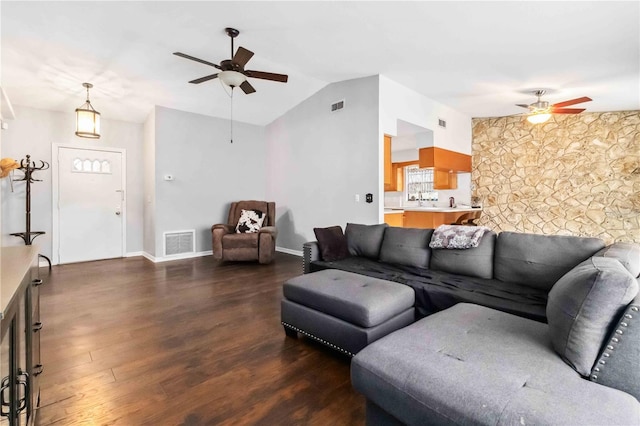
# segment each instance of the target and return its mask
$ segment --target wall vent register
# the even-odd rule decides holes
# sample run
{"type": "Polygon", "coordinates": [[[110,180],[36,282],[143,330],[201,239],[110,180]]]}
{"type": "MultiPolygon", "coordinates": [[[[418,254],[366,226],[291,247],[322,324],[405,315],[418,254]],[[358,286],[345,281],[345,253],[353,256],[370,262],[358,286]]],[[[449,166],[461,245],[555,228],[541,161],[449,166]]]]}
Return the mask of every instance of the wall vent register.
{"type": "Polygon", "coordinates": [[[167,256],[191,253],[195,253],[195,230],[189,230],[185,231],[180,231],[164,232],[164,255],[167,256]]]}
{"type": "Polygon", "coordinates": [[[344,108],[344,100],[341,100],[331,105],[331,112],[334,112],[344,108]]]}

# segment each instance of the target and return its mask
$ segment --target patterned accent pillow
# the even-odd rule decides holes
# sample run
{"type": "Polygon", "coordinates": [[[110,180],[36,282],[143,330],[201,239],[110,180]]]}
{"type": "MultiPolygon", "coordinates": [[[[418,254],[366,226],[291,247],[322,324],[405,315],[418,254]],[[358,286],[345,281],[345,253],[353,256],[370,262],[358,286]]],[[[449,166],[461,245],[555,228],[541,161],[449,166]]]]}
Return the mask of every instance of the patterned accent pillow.
{"type": "Polygon", "coordinates": [[[264,222],[266,215],[261,211],[253,209],[249,210],[242,209],[240,218],[236,227],[236,233],[254,233],[258,232],[261,228],[264,222]]]}

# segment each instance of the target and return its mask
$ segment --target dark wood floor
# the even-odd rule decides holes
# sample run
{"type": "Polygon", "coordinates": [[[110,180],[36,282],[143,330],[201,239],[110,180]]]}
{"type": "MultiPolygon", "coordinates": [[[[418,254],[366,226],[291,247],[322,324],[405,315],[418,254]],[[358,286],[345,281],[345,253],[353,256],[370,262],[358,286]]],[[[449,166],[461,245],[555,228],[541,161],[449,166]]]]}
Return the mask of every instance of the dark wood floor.
{"type": "Polygon", "coordinates": [[[55,266],[41,293],[42,355],[45,370],[41,377],[41,407],[38,413],[39,425],[190,425],[245,424],[283,425],[296,424],[329,425],[364,425],[364,398],[352,389],[349,376],[349,359],[306,339],[287,338],[279,322],[282,281],[301,273],[303,261],[298,257],[278,253],[274,264],[239,263],[219,264],[208,257],[155,264],[141,257],[55,266]]]}

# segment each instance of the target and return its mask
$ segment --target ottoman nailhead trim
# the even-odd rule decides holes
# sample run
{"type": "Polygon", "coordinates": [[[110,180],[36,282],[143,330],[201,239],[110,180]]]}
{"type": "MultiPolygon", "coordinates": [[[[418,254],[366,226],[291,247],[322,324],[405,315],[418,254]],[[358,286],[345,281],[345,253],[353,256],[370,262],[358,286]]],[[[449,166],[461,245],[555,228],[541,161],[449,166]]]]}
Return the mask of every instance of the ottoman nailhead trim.
{"type": "Polygon", "coordinates": [[[340,347],[335,345],[332,343],[318,337],[305,331],[285,322],[281,322],[282,325],[286,327],[294,330],[325,345],[334,349],[351,357],[356,355],[340,347]]]}

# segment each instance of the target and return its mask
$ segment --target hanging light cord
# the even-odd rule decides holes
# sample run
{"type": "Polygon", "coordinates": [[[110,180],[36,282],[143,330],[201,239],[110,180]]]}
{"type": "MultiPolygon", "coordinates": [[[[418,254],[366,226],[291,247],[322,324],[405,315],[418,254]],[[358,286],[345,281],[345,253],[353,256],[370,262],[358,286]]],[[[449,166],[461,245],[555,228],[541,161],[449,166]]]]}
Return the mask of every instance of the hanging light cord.
{"type": "Polygon", "coordinates": [[[221,79],[219,79],[220,82],[225,92],[230,98],[230,143],[233,143],[233,87],[230,87],[230,91],[227,90],[227,86],[223,83],[221,79]]]}
{"type": "Polygon", "coordinates": [[[233,87],[231,88],[230,107],[230,143],[233,143],[233,87]]]}

